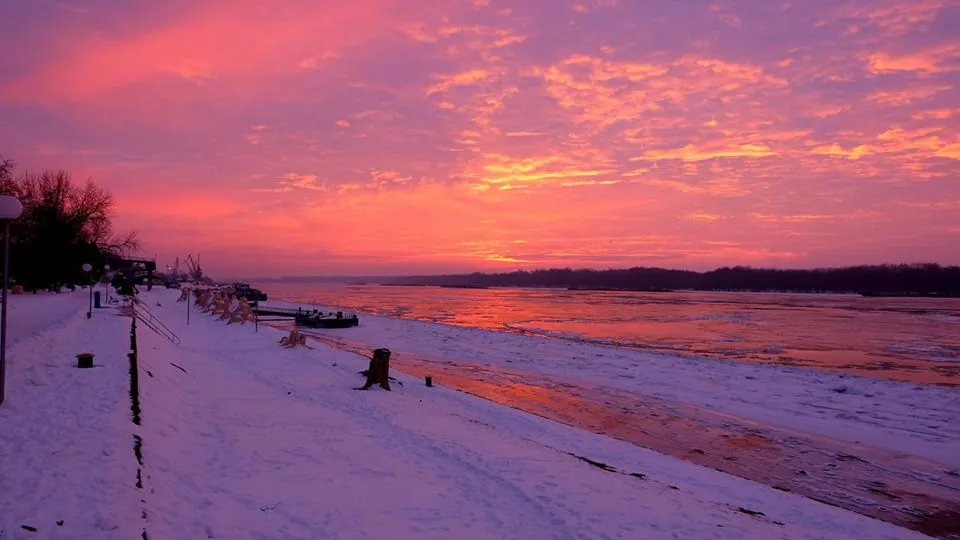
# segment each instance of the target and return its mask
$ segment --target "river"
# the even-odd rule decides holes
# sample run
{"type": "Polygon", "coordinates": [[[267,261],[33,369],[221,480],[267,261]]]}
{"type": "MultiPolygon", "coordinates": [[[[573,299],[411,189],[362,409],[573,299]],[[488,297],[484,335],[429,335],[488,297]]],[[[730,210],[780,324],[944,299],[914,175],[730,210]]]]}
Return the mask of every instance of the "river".
{"type": "Polygon", "coordinates": [[[474,289],[309,283],[268,283],[259,285],[271,298],[341,307],[359,312],[504,331],[536,334],[683,355],[814,368],[917,383],[960,386],[960,299],[910,298],[869,298],[856,295],[830,295],[706,292],[655,293],[502,288],[474,289]]]}

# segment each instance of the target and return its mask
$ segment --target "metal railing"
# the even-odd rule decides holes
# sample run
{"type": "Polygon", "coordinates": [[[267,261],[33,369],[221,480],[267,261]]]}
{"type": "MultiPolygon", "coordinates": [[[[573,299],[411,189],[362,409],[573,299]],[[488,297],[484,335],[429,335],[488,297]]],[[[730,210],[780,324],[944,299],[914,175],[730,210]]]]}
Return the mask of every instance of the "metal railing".
{"type": "Polygon", "coordinates": [[[138,298],[134,297],[131,304],[133,315],[145,325],[145,326],[174,344],[178,346],[181,342],[180,338],[162,322],[159,318],[155,316],[147,305],[138,298]]]}

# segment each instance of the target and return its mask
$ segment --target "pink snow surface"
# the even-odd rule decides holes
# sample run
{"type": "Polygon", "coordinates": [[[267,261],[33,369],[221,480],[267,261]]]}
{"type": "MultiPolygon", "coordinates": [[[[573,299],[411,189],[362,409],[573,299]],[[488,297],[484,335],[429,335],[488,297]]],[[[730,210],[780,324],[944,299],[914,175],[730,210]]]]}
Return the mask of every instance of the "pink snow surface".
{"type": "Polygon", "coordinates": [[[10,297],[5,401],[0,407],[0,539],[136,539],[142,531],[136,484],[137,465],[133,450],[135,426],[131,420],[128,359],[130,318],[119,317],[114,309],[95,311],[93,319],[87,320],[88,292],[79,290],[73,293],[14,296],[10,297]],[[78,369],[76,355],[85,352],[95,353],[94,369],[78,369]],[[25,525],[37,529],[34,533],[21,527],[25,525]]]}
{"type": "MultiPolygon", "coordinates": [[[[130,320],[99,310],[92,322],[84,319],[85,305],[76,302],[55,325],[10,347],[8,402],[0,407],[0,538],[136,538],[144,528],[151,539],[302,539],[325,538],[549,539],[582,538],[664,539],[925,538],[917,533],[621,442],[533,416],[442,387],[426,388],[421,382],[394,371],[393,392],[352,390],[364,380],[356,373],[367,364],[361,357],[313,343],[313,349],[282,349],[278,344],[282,331],[231,324],[194,311],[187,327],[185,306],[172,291],[160,290],[141,295],[151,308],[183,341],[178,347],[139,325],[142,427],[130,423],[126,353],[130,320]],[[143,436],[143,490],[134,487],[137,464],[132,451],[132,433],[143,436]],[[97,353],[98,369],[76,370],[73,356],[85,348],[97,353]],[[601,470],[574,456],[605,463],[616,470],[601,470]],[[22,523],[39,528],[37,533],[21,530],[22,523]],[[764,514],[747,515],[740,508],[764,514]]],[[[60,300],[52,296],[15,299],[42,310],[60,300]]]]}

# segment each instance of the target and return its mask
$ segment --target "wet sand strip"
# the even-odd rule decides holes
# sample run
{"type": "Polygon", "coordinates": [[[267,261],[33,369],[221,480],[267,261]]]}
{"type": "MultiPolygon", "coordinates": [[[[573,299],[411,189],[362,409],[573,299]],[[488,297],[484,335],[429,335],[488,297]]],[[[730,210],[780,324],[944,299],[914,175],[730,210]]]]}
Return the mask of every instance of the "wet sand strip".
{"type": "MultiPolygon", "coordinates": [[[[437,383],[523,411],[631,443],[707,467],[940,538],[960,539],[960,477],[950,475],[944,465],[886,450],[798,432],[754,422],[699,407],[513,369],[491,367],[393,350],[392,367],[419,378],[431,375],[437,383]]],[[[372,346],[310,331],[303,334],[336,348],[367,357],[372,346]]]]}

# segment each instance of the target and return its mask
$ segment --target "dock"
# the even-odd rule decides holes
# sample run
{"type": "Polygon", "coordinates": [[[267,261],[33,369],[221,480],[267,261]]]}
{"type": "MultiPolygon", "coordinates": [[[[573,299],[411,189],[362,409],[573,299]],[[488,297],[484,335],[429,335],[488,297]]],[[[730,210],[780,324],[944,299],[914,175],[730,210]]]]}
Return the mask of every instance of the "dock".
{"type": "Polygon", "coordinates": [[[257,306],[252,309],[259,316],[295,317],[299,315],[311,313],[310,311],[306,311],[301,308],[296,308],[262,307],[257,306]]]}

